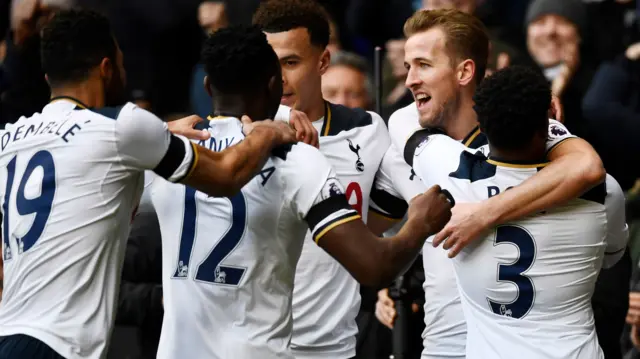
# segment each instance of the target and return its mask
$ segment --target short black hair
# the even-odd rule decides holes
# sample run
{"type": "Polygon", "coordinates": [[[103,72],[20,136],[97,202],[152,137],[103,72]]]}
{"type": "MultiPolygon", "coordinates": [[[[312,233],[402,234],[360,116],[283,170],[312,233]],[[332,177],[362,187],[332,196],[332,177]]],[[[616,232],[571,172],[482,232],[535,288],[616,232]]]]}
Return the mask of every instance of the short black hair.
{"type": "Polygon", "coordinates": [[[43,28],[41,40],[41,57],[42,69],[47,75],[51,85],[80,81],[86,79],[91,69],[99,65],[105,57],[115,61],[117,54],[117,45],[108,20],[105,16],[95,12],[86,10],[65,10],[57,13],[49,23],[43,28]]]}
{"type": "Polygon", "coordinates": [[[311,43],[323,49],[329,44],[330,34],[329,16],[325,9],[315,0],[268,0],[261,3],[253,18],[253,23],[261,27],[264,32],[271,33],[284,32],[300,28],[306,28],[309,34],[311,43]]]}
{"type": "Polygon", "coordinates": [[[474,109],[477,115],[481,130],[487,137],[492,146],[506,150],[520,150],[526,148],[536,134],[548,130],[548,112],[551,100],[551,93],[550,86],[546,79],[540,72],[530,68],[521,66],[510,66],[494,73],[493,75],[484,79],[477,88],[474,97],[474,109]]]}
{"type": "Polygon", "coordinates": [[[219,30],[209,35],[205,41],[201,53],[201,59],[212,86],[221,92],[239,94],[255,89],[264,88],[272,77],[277,75],[280,66],[276,54],[267,41],[266,36],[257,26],[231,26],[219,30]]]}

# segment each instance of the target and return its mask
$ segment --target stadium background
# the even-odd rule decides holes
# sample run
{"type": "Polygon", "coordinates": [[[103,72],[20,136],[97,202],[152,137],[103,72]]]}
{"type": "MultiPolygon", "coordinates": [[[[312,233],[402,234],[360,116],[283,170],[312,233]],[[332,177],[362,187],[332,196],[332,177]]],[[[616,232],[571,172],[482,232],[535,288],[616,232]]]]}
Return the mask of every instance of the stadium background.
{"type": "MultiPolygon", "coordinates": [[[[588,140],[600,154],[608,172],[614,176],[628,194],[627,215],[631,226],[630,251],[633,263],[631,289],[636,289],[640,254],[637,219],[640,215],[640,186],[635,186],[640,174],[640,71],[640,2],[626,0],[320,0],[332,17],[331,49],[334,63],[323,79],[323,92],[327,100],[353,107],[373,108],[374,92],[372,74],[373,48],[380,45],[384,52],[382,114],[385,121],[394,110],[413,102],[404,85],[402,25],[414,11],[423,8],[455,7],[478,16],[490,30],[492,45],[489,72],[511,64],[528,65],[543,71],[564,106],[565,123],[572,132],[588,140]],[[548,41],[555,41],[563,51],[564,67],[546,67],[548,41]]],[[[168,121],[192,113],[206,117],[211,101],[202,88],[203,70],[197,63],[201,42],[205,33],[231,24],[248,24],[260,0],[203,1],[199,0],[42,0],[49,9],[77,6],[98,10],[109,17],[125,57],[130,99],[168,121]]],[[[127,250],[116,326],[109,358],[154,358],[162,320],[162,308],[160,238],[155,215],[142,210],[134,223],[127,250]]],[[[2,125],[41,110],[50,95],[39,64],[37,31],[50,13],[36,9],[36,0],[0,0],[0,121],[2,125]]],[[[360,358],[389,357],[391,332],[373,318],[377,292],[363,288],[362,317],[372,319],[362,339],[360,358]]],[[[626,303],[626,293],[611,293],[597,302],[604,313],[620,305],[620,297],[626,303]]],[[[620,339],[623,355],[630,358],[640,357],[631,340],[627,329],[620,339]]],[[[421,313],[416,312],[413,319],[416,351],[420,351],[421,313]]],[[[419,269],[411,282],[417,302],[423,299],[419,269]]],[[[624,280],[627,268],[613,268],[607,280],[624,280]]],[[[598,285],[605,286],[608,281],[603,279],[598,285]]]]}

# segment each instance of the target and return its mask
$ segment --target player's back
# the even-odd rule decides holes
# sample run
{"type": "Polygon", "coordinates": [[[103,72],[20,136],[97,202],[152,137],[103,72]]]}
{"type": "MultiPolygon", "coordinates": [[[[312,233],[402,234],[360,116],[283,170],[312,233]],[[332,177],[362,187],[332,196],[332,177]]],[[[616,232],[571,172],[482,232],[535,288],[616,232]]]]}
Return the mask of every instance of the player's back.
{"type": "MultiPolygon", "coordinates": [[[[603,355],[598,344],[590,300],[606,247],[608,219],[605,201],[607,190],[604,184],[568,204],[527,218],[517,222],[499,226],[485,237],[466,248],[453,261],[467,326],[467,358],[512,358],[517,356],[524,359],[545,358],[599,358],[603,355]]],[[[428,183],[437,183],[451,192],[457,202],[479,202],[519,184],[535,174],[543,165],[511,164],[484,158],[481,154],[473,154],[451,139],[435,135],[430,138],[416,150],[416,155],[439,153],[439,158],[430,160],[432,171],[417,174],[428,183]]],[[[621,197],[621,192],[615,180],[609,178],[610,196],[621,197]]]]}
{"type": "MultiPolygon", "coordinates": [[[[312,199],[303,204],[292,198],[298,196],[315,196],[325,183],[328,172],[323,179],[304,169],[313,166],[324,168],[322,163],[303,163],[314,160],[307,151],[317,151],[309,146],[298,144],[280,158],[274,156],[266,163],[261,172],[242,189],[241,193],[231,198],[213,198],[184,186],[155,180],[151,187],[153,203],[159,218],[163,240],[163,283],[165,312],[158,358],[291,358],[288,348],[292,329],[291,304],[295,270],[308,226],[297,213],[304,206],[311,206],[312,199]],[[313,189],[295,188],[291,184],[298,181],[321,184],[313,189]]],[[[211,120],[211,139],[199,144],[219,151],[244,139],[240,122],[235,117],[211,120]]]]}
{"type": "Polygon", "coordinates": [[[94,112],[71,100],[61,99],[48,104],[41,113],[20,120],[3,131],[0,138],[0,189],[2,197],[4,281],[2,304],[0,308],[0,335],[23,334],[38,338],[66,358],[99,358],[103,353],[114,317],[117,291],[125,241],[128,233],[130,220],[142,190],[143,172],[126,165],[117,146],[117,116],[131,112],[133,105],[129,104],[121,108],[108,108],[94,112]]]}
{"type": "MultiPolygon", "coordinates": [[[[423,333],[423,359],[458,358],[465,358],[466,346],[466,321],[463,314],[462,305],[452,262],[447,255],[447,251],[439,247],[432,247],[432,237],[427,239],[422,253],[424,266],[425,279],[423,285],[425,296],[424,310],[425,314],[425,329],[423,333]],[[437,297],[428,293],[438,293],[437,297]]],[[[417,109],[414,103],[395,112],[389,119],[389,129],[395,151],[404,154],[408,139],[417,131],[421,129],[419,123],[417,109]]],[[[473,152],[489,153],[487,138],[477,126],[460,142],[473,152]]],[[[549,127],[549,135],[546,146],[548,152],[564,141],[573,137],[562,124],[554,120],[550,120],[549,127]]],[[[433,158],[425,166],[437,166],[432,168],[423,168],[423,172],[432,172],[437,175],[444,168],[449,169],[453,164],[439,161],[442,156],[440,152],[431,152],[433,158]]],[[[398,159],[388,153],[383,161],[404,162],[404,158],[398,159]]],[[[393,181],[400,187],[406,187],[410,181],[393,181]]],[[[449,161],[458,163],[457,157],[449,161]]],[[[455,147],[453,151],[460,151],[460,147],[455,147]]],[[[404,191],[410,194],[413,191],[404,191]]],[[[455,168],[446,173],[452,172],[455,168]]]]}

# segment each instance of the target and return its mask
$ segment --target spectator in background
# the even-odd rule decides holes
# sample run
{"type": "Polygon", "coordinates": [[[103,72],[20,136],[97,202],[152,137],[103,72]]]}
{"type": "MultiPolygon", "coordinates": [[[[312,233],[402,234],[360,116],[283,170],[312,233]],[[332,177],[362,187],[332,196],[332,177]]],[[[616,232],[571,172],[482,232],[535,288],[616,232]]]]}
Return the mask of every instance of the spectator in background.
{"type": "Polygon", "coordinates": [[[565,123],[571,132],[577,135],[588,139],[586,127],[582,120],[582,113],[581,109],[582,99],[592,78],[594,67],[592,59],[585,55],[588,45],[584,36],[588,33],[588,22],[586,8],[580,0],[533,0],[526,13],[527,49],[532,59],[550,82],[553,94],[559,98],[564,107],[564,113],[565,123]]]}
{"type": "Polygon", "coordinates": [[[640,143],[637,139],[640,129],[640,43],[636,43],[628,48],[626,52],[620,55],[613,61],[603,63],[598,69],[582,102],[584,116],[590,128],[597,129],[597,134],[592,134],[591,143],[600,155],[608,172],[616,178],[624,190],[629,190],[640,176],[640,167],[628,165],[640,162],[640,143]]]}
{"type": "Polygon", "coordinates": [[[373,102],[374,92],[374,86],[369,73],[367,60],[355,54],[346,52],[338,52],[332,55],[330,65],[327,70],[322,76],[322,92],[323,96],[327,101],[353,108],[361,108],[369,111],[373,102]]]}
{"type": "MultiPolygon", "coordinates": [[[[199,63],[195,65],[191,79],[190,92],[190,107],[192,112],[203,118],[207,118],[211,111],[211,98],[206,91],[204,85],[205,72],[203,64],[199,63]]],[[[229,21],[227,17],[225,3],[220,1],[204,1],[199,5],[198,12],[198,18],[199,24],[204,33],[209,33],[220,29],[229,25],[229,21]]]]}
{"type": "Polygon", "coordinates": [[[40,111],[49,100],[50,92],[41,68],[40,57],[40,39],[39,32],[53,12],[53,8],[45,5],[39,0],[25,0],[21,1],[13,1],[10,10],[10,29],[5,39],[6,47],[6,56],[2,64],[2,73],[0,77],[0,129],[7,123],[15,122],[19,117],[24,115],[28,116],[40,111]]]}

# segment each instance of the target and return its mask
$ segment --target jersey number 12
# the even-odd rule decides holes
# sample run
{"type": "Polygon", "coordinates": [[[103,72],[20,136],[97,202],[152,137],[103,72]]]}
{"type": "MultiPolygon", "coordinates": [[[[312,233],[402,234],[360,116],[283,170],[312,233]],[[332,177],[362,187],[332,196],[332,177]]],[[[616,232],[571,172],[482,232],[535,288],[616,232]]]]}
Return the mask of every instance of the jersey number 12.
{"type": "MultiPolygon", "coordinates": [[[[222,265],[224,260],[239,244],[245,233],[247,218],[246,204],[244,195],[240,192],[229,199],[232,210],[232,219],[230,228],[210,251],[208,255],[197,267],[195,271],[195,280],[210,283],[237,286],[240,282],[247,268],[226,265],[222,265]]],[[[190,261],[196,235],[197,214],[196,201],[196,190],[185,186],[185,195],[183,223],[179,249],[177,266],[172,277],[174,279],[188,278],[190,271],[190,261]]]]}
{"type": "Polygon", "coordinates": [[[49,151],[42,150],[34,154],[28,162],[25,170],[21,177],[16,178],[16,166],[17,156],[13,157],[7,166],[7,174],[4,201],[2,206],[3,216],[3,257],[4,261],[9,261],[13,256],[10,245],[10,235],[12,232],[9,227],[10,223],[9,206],[11,199],[11,194],[15,179],[19,181],[19,185],[17,190],[15,202],[17,211],[20,216],[26,216],[34,214],[33,221],[28,231],[22,237],[17,238],[18,244],[18,254],[26,252],[33,247],[41,236],[44,230],[50,215],[56,189],[56,177],[55,166],[53,158],[49,151]],[[36,197],[28,199],[25,195],[25,191],[28,181],[34,172],[40,166],[43,172],[40,188],[40,194],[36,197]]]}

